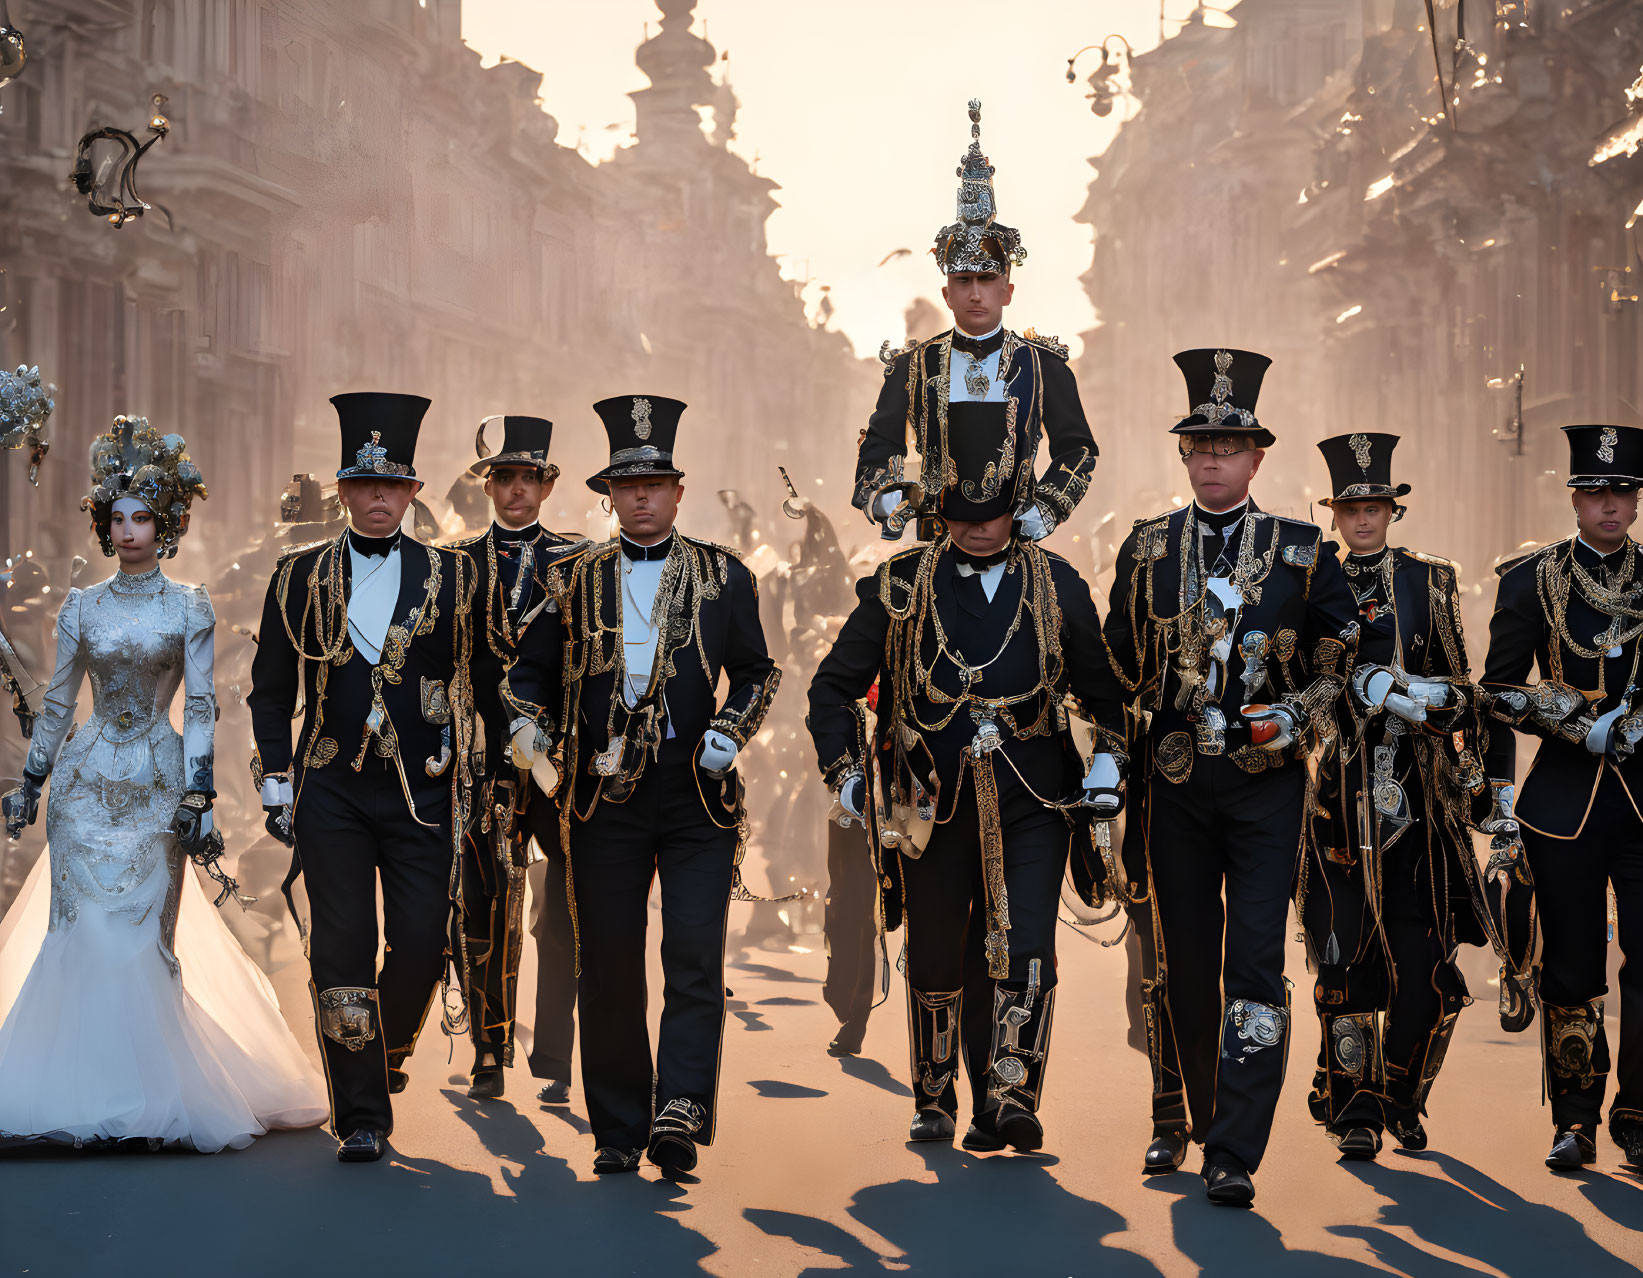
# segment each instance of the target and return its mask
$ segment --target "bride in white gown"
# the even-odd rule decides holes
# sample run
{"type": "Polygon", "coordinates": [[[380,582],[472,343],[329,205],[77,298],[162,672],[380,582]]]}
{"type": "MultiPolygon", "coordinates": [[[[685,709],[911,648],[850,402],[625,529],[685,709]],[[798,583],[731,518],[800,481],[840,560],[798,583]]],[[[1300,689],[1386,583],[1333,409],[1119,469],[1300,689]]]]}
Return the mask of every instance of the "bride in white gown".
{"type": "Polygon", "coordinates": [[[51,1140],[75,1145],[134,1139],[209,1152],[246,1145],[270,1128],[316,1126],[328,1113],[324,1084],[287,1030],[271,985],[240,948],[199,885],[187,852],[210,851],[213,735],[216,712],[212,670],[214,613],[206,590],[173,582],[158,567],[186,528],[188,504],[205,489],[179,435],[160,436],[142,419],[119,419],[92,447],[94,490],[85,502],[106,554],[119,556],[121,569],[105,582],[69,593],[59,612],[57,665],[34,732],[21,787],[4,797],[9,832],[33,821],[46,777],[53,777],[45,808],[49,845],[0,927],[0,1146],[51,1140]],[[93,712],[77,729],[73,723],[80,682],[90,676],[93,712]],[[182,735],[171,726],[170,710],[180,683],[186,692],[182,735]]]}

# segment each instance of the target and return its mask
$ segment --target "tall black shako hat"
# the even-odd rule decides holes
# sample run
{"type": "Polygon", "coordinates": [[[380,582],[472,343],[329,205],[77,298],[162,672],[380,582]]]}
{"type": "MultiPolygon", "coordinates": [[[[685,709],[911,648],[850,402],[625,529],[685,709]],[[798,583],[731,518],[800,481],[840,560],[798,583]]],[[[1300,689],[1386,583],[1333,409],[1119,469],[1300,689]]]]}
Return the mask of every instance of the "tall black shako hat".
{"type": "Polygon", "coordinates": [[[432,401],[420,396],[387,392],[356,392],[337,395],[330,399],[338,414],[341,437],[341,467],[337,473],[337,479],[382,476],[410,479],[421,486],[414,469],[415,448],[422,421],[432,401]]]}
{"type": "MultiPolygon", "coordinates": [[[[1391,481],[1391,458],[1401,436],[1384,433],[1353,433],[1324,439],[1318,446],[1329,468],[1333,497],[1319,499],[1319,504],[1327,507],[1338,502],[1384,499],[1397,500],[1412,491],[1409,484],[1393,485],[1391,481]]],[[[1400,515],[1403,509],[1401,505],[1396,507],[1400,515]]]]}
{"type": "Polygon", "coordinates": [[[1191,407],[1189,415],[1172,427],[1171,433],[1250,436],[1255,447],[1264,448],[1275,443],[1275,437],[1258,423],[1254,411],[1264,376],[1272,361],[1266,356],[1249,351],[1222,348],[1204,348],[1182,351],[1173,357],[1186,379],[1191,407]]]}
{"type": "Polygon", "coordinates": [[[592,407],[602,420],[610,445],[610,464],[586,481],[591,490],[604,494],[612,480],[652,476],[683,477],[684,473],[675,467],[672,454],[681,416],[687,405],[675,399],[652,395],[622,395],[600,401],[592,407]]]}
{"type": "Polygon", "coordinates": [[[1595,488],[1610,487],[1627,490],[1643,486],[1643,428],[1624,426],[1591,424],[1566,426],[1562,428],[1568,439],[1570,450],[1570,476],[1567,487],[1575,488],[1595,488]]]}
{"type": "Polygon", "coordinates": [[[560,469],[547,461],[553,430],[553,422],[536,417],[507,415],[500,418],[503,424],[503,436],[499,452],[490,454],[485,437],[487,428],[499,418],[495,416],[485,418],[480,424],[476,435],[475,446],[479,459],[467,469],[474,475],[487,476],[493,468],[501,466],[534,467],[543,473],[544,478],[557,478],[560,469]]]}
{"type": "Polygon", "coordinates": [[[1018,455],[1017,433],[1012,429],[1007,416],[1008,406],[1003,402],[952,402],[948,408],[948,456],[951,480],[941,493],[937,509],[945,519],[972,522],[988,522],[1012,510],[1016,497],[1016,479],[1021,460],[1018,455]]]}

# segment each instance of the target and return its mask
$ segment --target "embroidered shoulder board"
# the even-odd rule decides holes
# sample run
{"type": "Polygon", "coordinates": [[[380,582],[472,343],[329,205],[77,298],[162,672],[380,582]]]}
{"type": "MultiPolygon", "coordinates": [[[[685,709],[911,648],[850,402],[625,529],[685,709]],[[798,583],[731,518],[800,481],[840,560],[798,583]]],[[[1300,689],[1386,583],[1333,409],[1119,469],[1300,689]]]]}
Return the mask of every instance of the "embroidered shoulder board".
{"type": "Polygon", "coordinates": [[[1316,541],[1306,544],[1292,544],[1283,546],[1281,552],[1284,562],[1293,566],[1308,567],[1313,567],[1316,563],[1318,543],[1316,541]]]}
{"type": "Polygon", "coordinates": [[[1564,540],[1513,553],[1497,562],[1494,569],[1497,576],[1503,577],[1513,570],[1523,565],[1531,563],[1551,552],[1570,544],[1571,539],[1564,540]]]}
{"type": "Polygon", "coordinates": [[[888,378],[897,360],[903,355],[911,351],[916,343],[912,343],[893,348],[889,339],[884,339],[877,355],[884,366],[884,376],[888,378]]]}
{"type": "Polygon", "coordinates": [[[1054,336],[1040,336],[1035,329],[1029,326],[1021,335],[1024,340],[1056,355],[1065,361],[1069,355],[1069,349],[1067,345],[1061,342],[1054,336]]]}
{"type": "Polygon", "coordinates": [[[1429,565],[1447,569],[1451,571],[1457,571],[1457,566],[1454,561],[1438,556],[1419,551],[1407,551],[1412,558],[1429,565]]]}
{"type": "Polygon", "coordinates": [[[324,538],[288,548],[280,552],[278,559],[281,563],[294,559],[309,552],[317,550],[333,543],[335,538],[324,538]]]}
{"type": "Polygon", "coordinates": [[[1156,561],[1165,558],[1168,553],[1168,536],[1169,530],[1167,521],[1160,521],[1145,526],[1139,529],[1135,551],[1135,558],[1142,561],[1156,561]]]}

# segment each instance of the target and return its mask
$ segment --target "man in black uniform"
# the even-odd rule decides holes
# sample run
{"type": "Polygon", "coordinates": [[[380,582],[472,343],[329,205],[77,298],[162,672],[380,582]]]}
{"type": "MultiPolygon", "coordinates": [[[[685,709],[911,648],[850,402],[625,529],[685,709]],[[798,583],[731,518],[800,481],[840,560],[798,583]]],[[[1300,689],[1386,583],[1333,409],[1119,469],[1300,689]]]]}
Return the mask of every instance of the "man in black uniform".
{"type": "Polygon", "coordinates": [[[527,632],[503,689],[512,710],[515,757],[530,763],[557,749],[564,775],[560,806],[562,839],[569,853],[581,967],[580,1006],[584,1086],[596,1145],[595,1172],[634,1171],[643,1153],[670,1175],[695,1167],[698,1145],[712,1144],[724,1010],[724,931],[729,898],[737,890],[746,819],[735,758],[760,728],[781,676],[766,649],[753,576],[731,551],[674,531],[683,473],[673,465],[673,445],[684,403],[656,396],[620,396],[595,404],[610,439],[611,463],[588,481],[595,492],[608,492],[622,531],[618,539],[570,555],[555,568],[554,605],[527,632]],[[665,991],[658,1052],[652,1056],[646,1022],[645,941],[650,884],[661,881],[665,991]],[[716,710],[715,688],[722,672],[729,688],[716,710]]]}
{"type": "MultiPolygon", "coordinates": [[[[1261,512],[1249,497],[1249,483],[1273,438],[1253,414],[1268,358],[1245,351],[1204,348],[1175,356],[1189,386],[1191,413],[1174,427],[1196,500],[1185,508],[1139,522],[1120,549],[1105,631],[1115,671],[1136,697],[1138,785],[1147,786],[1145,848],[1158,950],[1156,971],[1192,1118],[1192,1137],[1204,1145],[1204,1176],[1211,1201],[1242,1206],[1253,1201],[1253,1174],[1265,1149],[1283,1075],[1289,1012],[1283,961],[1289,898],[1299,853],[1306,786],[1305,753],[1316,736],[1334,734],[1333,707],[1349,673],[1357,638],[1356,612],[1339,563],[1317,526],[1261,512]]],[[[1147,1171],[1173,1171],[1185,1158],[1186,1131],[1157,1135],[1144,1165],[1147,1171]]]]}
{"type": "Polygon", "coordinates": [[[984,402],[1007,405],[1014,425],[1011,459],[1020,458],[1012,509],[1028,538],[1042,539],[1068,518],[1087,490],[1098,456],[1063,344],[1028,330],[1021,335],[1002,327],[1003,310],[1014,294],[1009,272],[1027,257],[1017,230],[997,222],[991,165],[980,149],[980,102],[969,102],[972,141],[959,166],[958,220],[937,232],[934,254],[947,279],[941,294],[954,316],[955,328],[892,352],[887,340],[880,349],[886,380],[860,444],[853,504],[883,525],[886,538],[897,538],[910,518],[932,514],[948,480],[957,430],[949,420],[949,403],[984,402]],[[1048,438],[1050,470],[1035,482],[1034,469],[1041,441],[1048,438]],[[922,458],[916,482],[905,471],[909,439],[922,458]]]}
{"type": "Polygon", "coordinates": [[[1110,818],[1120,807],[1117,774],[1086,774],[1070,735],[1064,697],[1075,696],[1096,720],[1109,762],[1123,734],[1122,698],[1105,660],[1097,614],[1087,585],[1067,562],[1020,536],[1016,526],[1019,458],[1004,404],[964,403],[951,408],[953,481],[938,503],[949,534],[895,556],[857,584],[858,603],[811,684],[809,721],[825,778],[846,812],[900,850],[890,876],[901,883],[908,927],[907,976],[915,1107],[910,1140],[952,1140],[957,1113],[956,1066],[962,1049],[971,1085],[973,1118],[963,1143],[970,1150],[1037,1150],[1044,1137],[1037,1113],[1047,1064],[1056,982],[1055,927],[1071,839],[1090,844],[1087,792],[1110,818]],[[875,759],[865,758],[855,705],[878,679],[875,759]],[[875,771],[886,792],[878,802],[875,771]]]}
{"type": "Polygon", "coordinates": [[[1388,545],[1388,528],[1402,515],[1409,484],[1391,484],[1391,459],[1398,435],[1354,432],[1321,441],[1334,496],[1324,501],[1348,550],[1343,569],[1357,604],[1360,632],[1356,667],[1339,716],[1342,731],[1321,763],[1318,793],[1295,898],[1317,971],[1315,1000],[1321,1026],[1320,1064],[1308,1104],[1345,1159],[1374,1159],[1387,1128],[1406,1149],[1425,1149],[1424,1106],[1469,994],[1454,957],[1460,945],[1493,940],[1468,826],[1475,801],[1490,796],[1478,749],[1477,704],[1470,688],[1455,566],[1447,560],[1388,545]]]}
{"type": "Polygon", "coordinates": [[[393,1123],[389,1095],[405,1086],[404,1070],[444,971],[453,869],[466,818],[473,708],[469,668],[474,565],[466,553],[423,545],[399,530],[420,481],[412,468],[416,439],[429,401],[418,396],[368,392],[335,396],[343,442],[337,490],[351,521],[342,536],[282,555],[268,589],[252,673],[253,782],[261,791],[270,833],[296,846],[292,872],[304,877],[312,914],[308,943],[315,1007],[341,1160],[368,1161],[381,1158],[393,1123]],[[387,955],[378,973],[376,893],[380,875],[387,955]],[[290,724],[301,696],[306,716],[293,754],[290,724]]]}
{"type": "Polygon", "coordinates": [[[575,956],[557,811],[551,798],[514,765],[509,744],[511,716],[501,699],[501,683],[526,629],[549,604],[547,584],[552,564],[580,541],[542,529],[538,517],[560,471],[548,459],[553,423],[536,417],[505,416],[500,452],[487,454],[482,422],[477,442],[480,458],[468,470],[482,478],[494,521],[483,534],[456,544],[473,559],[479,574],[472,669],[476,708],[484,723],[484,761],[474,815],[464,841],[458,914],[453,917],[452,945],[466,1001],[475,1054],[470,1097],[493,1098],[504,1094],[504,1067],[513,1063],[519,962],[523,944],[525,879],[531,839],[548,863],[537,911],[538,983],[530,1066],[533,1076],[547,1080],[538,1097],[555,1104],[567,1101],[576,989],[575,956]]]}
{"type": "MultiPolygon", "coordinates": [[[[1540,979],[1545,1076],[1556,1133],[1546,1164],[1559,1170],[1577,1169],[1596,1160],[1595,1136],[1611,1061],[1602,997],[1606,992],[1606,889],[1612,884],[1618,907],[1618,939],[1622,950],[1619,1085],[1609,1113],[1609,1131],[1631,1166],[1643,1169],[1643,818],[1643,763],[1635,749],[1643,734],[1643,700],[1639,694],[1639,663],[1643,653],[1643,574],[1629,529],[1636,517],[1639,484],[1643,482],[1643,429],[1596,424],[1566,427],[1577,534],[1502,565],[1482,685],[1496,717],[1542,740],[1514,811],[1532,876],[1543,942],[1540,979]]],[[[1504,784],[1513,780],[1512,734],[1498,731],[1487,762],[1490,776],[1504,784]]]]}

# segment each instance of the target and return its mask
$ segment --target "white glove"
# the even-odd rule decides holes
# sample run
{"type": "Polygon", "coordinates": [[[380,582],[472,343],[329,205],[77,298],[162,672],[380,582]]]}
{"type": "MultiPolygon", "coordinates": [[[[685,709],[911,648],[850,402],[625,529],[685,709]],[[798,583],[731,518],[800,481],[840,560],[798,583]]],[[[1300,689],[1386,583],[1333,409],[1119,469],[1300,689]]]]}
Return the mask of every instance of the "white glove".
{"type": "Polygon", "coordinates": [[[838,797],[841,805],[846,813],[858,820],[864,820],[865,786],[865,779],[862,774],[856,773],[847,777],[841,786],[838,797]]]}
{"type": "Polygon", "coordinates": [[[1054,525],[1046,521],[1041,507],[1035,504],[1022,515],[1019,521],[1022,534],[1032,541],[1039,541],[1048,536],[1054,529],[1054,525]]]}
{"type": "MultiPolygon", "coordinates": [[[[286,807],[292,804],[294,800],[292,783],[288,778],[266,777],[263,782],[261,790],[261,805],[265,808],[273,808],[286,807]]],[[[209,831],[209,825],[203,825],[202,834],[209,831]]]]}
{"type": "Polygon", "coordinates": [[[1371,707],[1382,707],[1397,684],[1392,673],[1384,668],[1377,668],[1363,681],[1362,690],[1366,704],[1371,707]]]}
{"type": "Polygon", "coordinates": [[[1096,753],[1092,758],[1089,770],[1083,781],[1086,803],[1099,818],[1106,819],[1117,816],[1122,809],[1123,797],[1121,790],[1122,774],[1115,757],[1109,753],[1096,753]]]}
{"type": "Polygon", "coordinates": [[[883,522],[905,499],[905,490],[897,488],[884,491],[877,496],[872,503],[871,514],[874,519],[883,522]]]}
{"type": "Polygon", "coordinates": [[[1398,693],[1389,693],[1384,700],[1384,708],[1390,713],[1394,714],[1412,724],[1423,724],[1426,719],[1426,704],[1398,693]]]}
{"type": "Polygon", "coordinates": [[[699,761],[700,767],[711,776],[722,777],[730,771],[738,754],[738,748],[733,740],[718,731],[710,729],[704,734],[699,761]]]}
{"type": "Polygon", "coordinates": [[[1453,699],[1453,686],[1444,682],[1412,681],[1408,686],[1408,692],[1411,697],[1424,702],[1428,707],[1442,708],[1448,706],[1453,699]]]}
{"type": "Polygon", "coordinates": [[[515,721],[512,732],[511,750],[515,767],[521,770],[530,770],[539,751],[537,747],[537,725],[533,719],[522,718],[515,721]]]}

